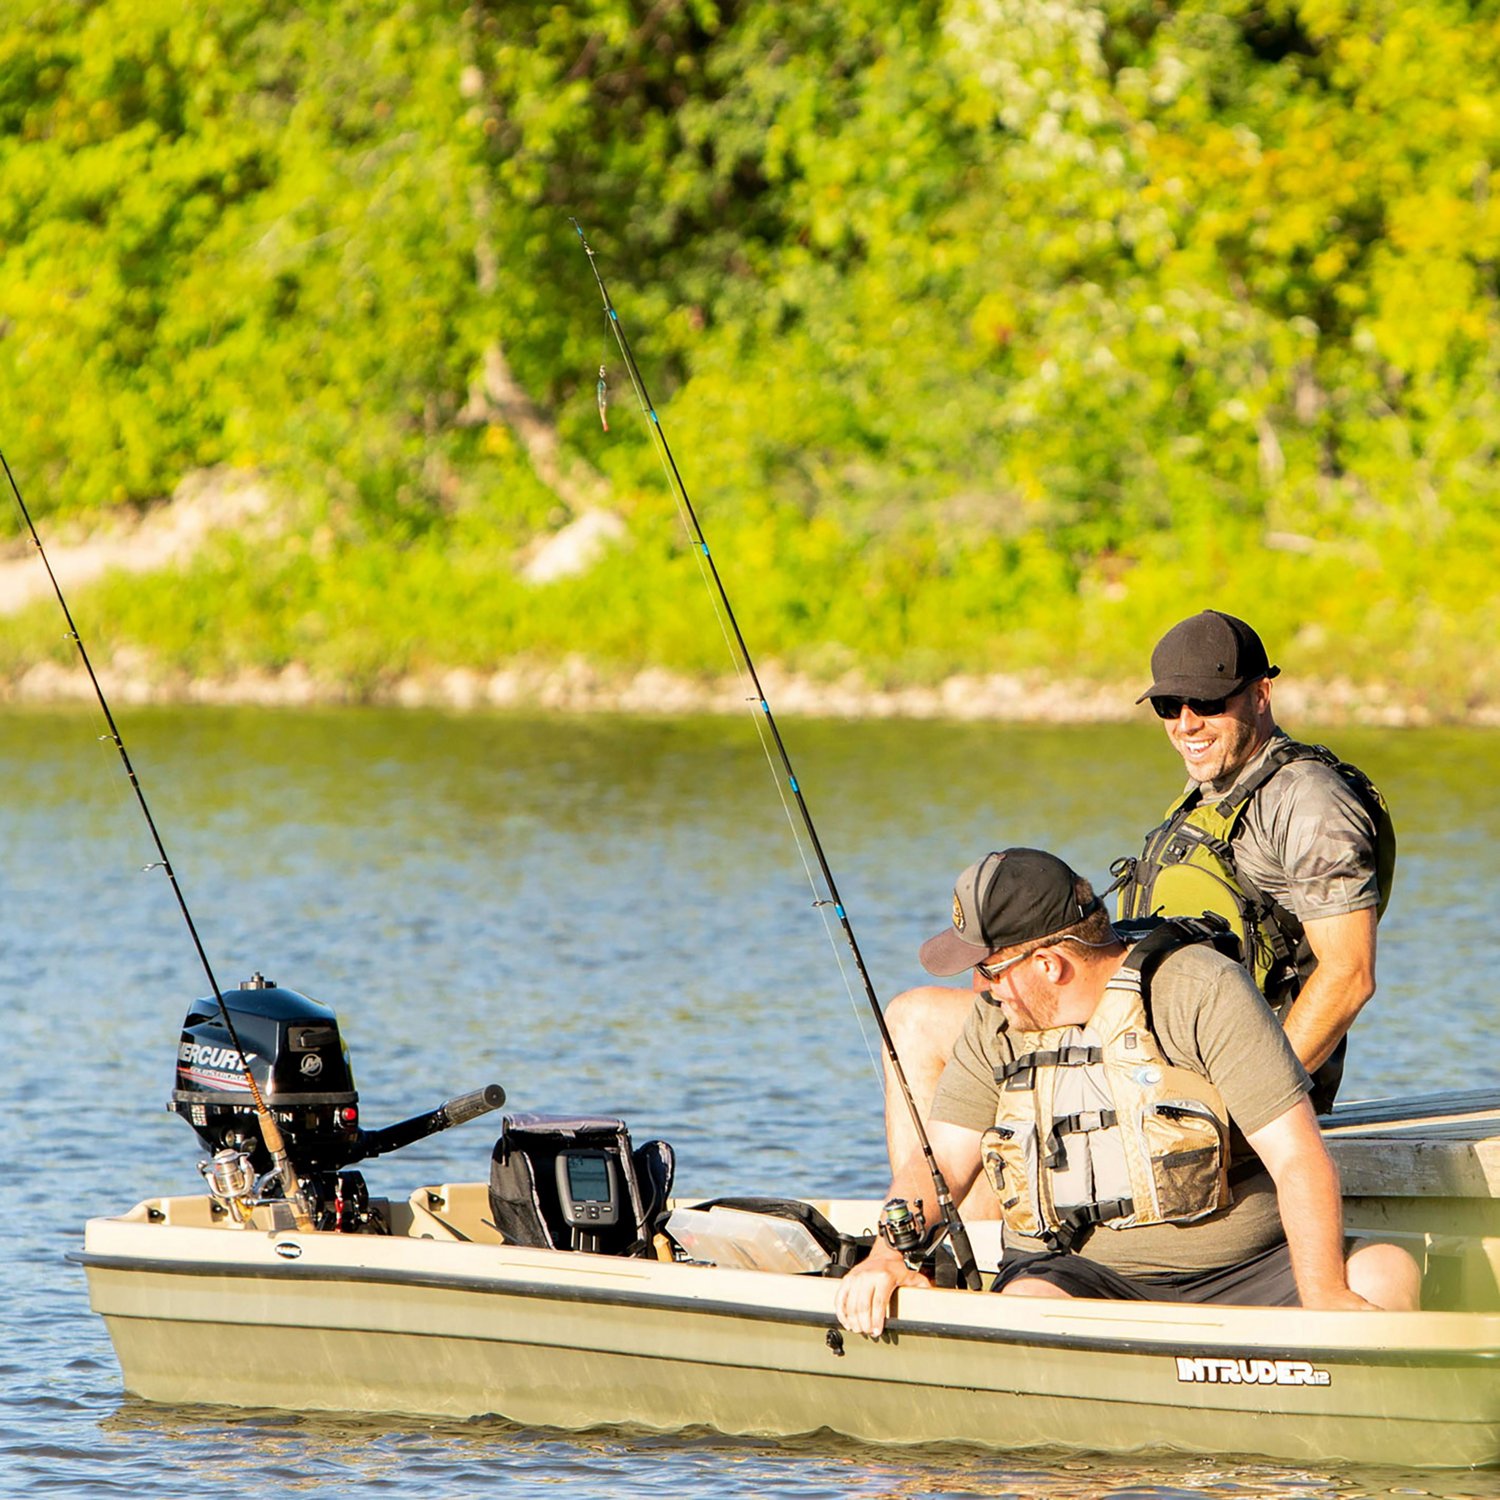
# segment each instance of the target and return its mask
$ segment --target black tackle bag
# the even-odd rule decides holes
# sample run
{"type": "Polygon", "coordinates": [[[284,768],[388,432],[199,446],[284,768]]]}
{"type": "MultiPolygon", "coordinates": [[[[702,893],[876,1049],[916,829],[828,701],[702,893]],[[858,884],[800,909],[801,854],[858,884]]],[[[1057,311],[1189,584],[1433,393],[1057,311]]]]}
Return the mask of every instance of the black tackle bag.
{"type": "Polygon", "coordinates": [[[508,1243],[541,1248],[590,1250],[610,1256],[653,1256],[652,1239],[666,1216],[675,1167],[674,1150],[665,1142],[654,1140],[633,1149],[625,1121],[610,1117],[560,1116],[528,1113],[506,1116],[492,1154],[489,1195],[493,1222],[508,1243]],[[577,1158],[608,1159],[619,1205],[615,1224],[572,1223],[565,1215],[559,1181],[559,1158],[577,1158]]]}

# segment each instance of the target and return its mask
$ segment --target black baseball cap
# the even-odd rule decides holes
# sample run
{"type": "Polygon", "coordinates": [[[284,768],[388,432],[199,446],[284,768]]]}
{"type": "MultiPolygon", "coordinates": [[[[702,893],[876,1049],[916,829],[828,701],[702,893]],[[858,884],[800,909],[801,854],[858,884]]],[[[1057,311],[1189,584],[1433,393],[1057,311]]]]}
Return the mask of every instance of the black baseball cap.
{"type": "Polygon", "coordinates": [[[1080,905],[1076,891],[1079,876],[1064,862],[1048,852],[1029,848],[1015,848],[990,853],[963,872],[954,889],[952,925],[923,944],[918,957],[926,971],[939,976],[955,976],[1003,948],[1043,938],[1071,926],[1101,908],[1099,897],[1080,905]]]}
{"type": "Polygon", "coordinates": [[[1206,610],[1174,626],[1160,639],[1151,656],[1152,685],[1136,699],[1137,704],[1155,696],[1191,699],[1215,699],[1231,697],[1256,679],[1277,677],[1281,668],[1270,665],[1261,638],[1247,622],[1219,611],[1206,610]]]}

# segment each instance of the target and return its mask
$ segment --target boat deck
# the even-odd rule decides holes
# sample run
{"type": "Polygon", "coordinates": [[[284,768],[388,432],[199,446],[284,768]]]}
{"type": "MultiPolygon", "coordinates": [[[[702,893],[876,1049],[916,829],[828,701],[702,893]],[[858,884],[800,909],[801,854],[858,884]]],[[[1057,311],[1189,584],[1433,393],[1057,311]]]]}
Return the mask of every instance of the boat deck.
{"type": "Polygon", "coordinates": [[[1348,1231],[1396,1241],[1412,1251],[1424,1265],[1423,1306],[1473,1310],[1500,1310],[1500,1089],[1488,1088],[1399,1099],[1363,1101],[1337,1106],[1324,1124],[1325,1138],[1341,1174],[1348,1231]]]}

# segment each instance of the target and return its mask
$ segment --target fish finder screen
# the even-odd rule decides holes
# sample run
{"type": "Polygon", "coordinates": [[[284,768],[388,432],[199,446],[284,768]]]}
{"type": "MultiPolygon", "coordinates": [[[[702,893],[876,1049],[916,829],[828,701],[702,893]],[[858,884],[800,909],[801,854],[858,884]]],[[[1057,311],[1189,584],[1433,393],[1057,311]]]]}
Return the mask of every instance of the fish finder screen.
{"type": "Polygon", "coordinates": [[[568,1155],[567,1160],[568,1187],[571,1197],[577,1202],[608,1203],[612,1198],[610,1177],[606,1158],[601,1155],[568,1155]]]}
{"type": "Polygon", "coordinates": [[[577,1229],[590,1231],[615,1226],[620,1222],[620,1180],[616,1163],[607,1152],[589,1149],[577,1149],[559,1154],[556,1160],[556,1184],[561,1207],[565,1220],[577,1229]]]}

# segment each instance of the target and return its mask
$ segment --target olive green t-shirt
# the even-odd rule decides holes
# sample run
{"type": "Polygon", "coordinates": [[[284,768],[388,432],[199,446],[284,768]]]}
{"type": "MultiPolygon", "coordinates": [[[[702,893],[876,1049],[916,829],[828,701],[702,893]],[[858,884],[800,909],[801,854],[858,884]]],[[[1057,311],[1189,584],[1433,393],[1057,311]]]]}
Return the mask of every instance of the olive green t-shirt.
{"type": "MultiPolygon", "coordinates": [[[[1242,966],[1200,943],[1171,952],[1157,967],[1150,983],[1150,1025],[1169,1061],[1207,1077],[1218,1088],[1232,1123],[1231,1157],[1236,1161],[1252,1155],[1244,1139],[1294,1106],[1311,1086],[1275,1017],[1242,966]]],[[[1234,1186],[1231,1206],[1195,1223],[1122,1229],[1096,1228],[1077,1252],[1129,1276],[1207,1270],[1235,1264],[1277,1243],[1283,1234],[1270,1175],[1262,1171],[1234,1186]]],[[[1015,1055],[1000,1007],[978,999],[942,1075],[931,1112],[932,1118],[981,1132],[994,1123],[998,1090],[993,1073],[1015,1055]]],[[[1043,1249],[1037,1242],[1006,1235],[1016,1249],[1043,1249]]]]}

